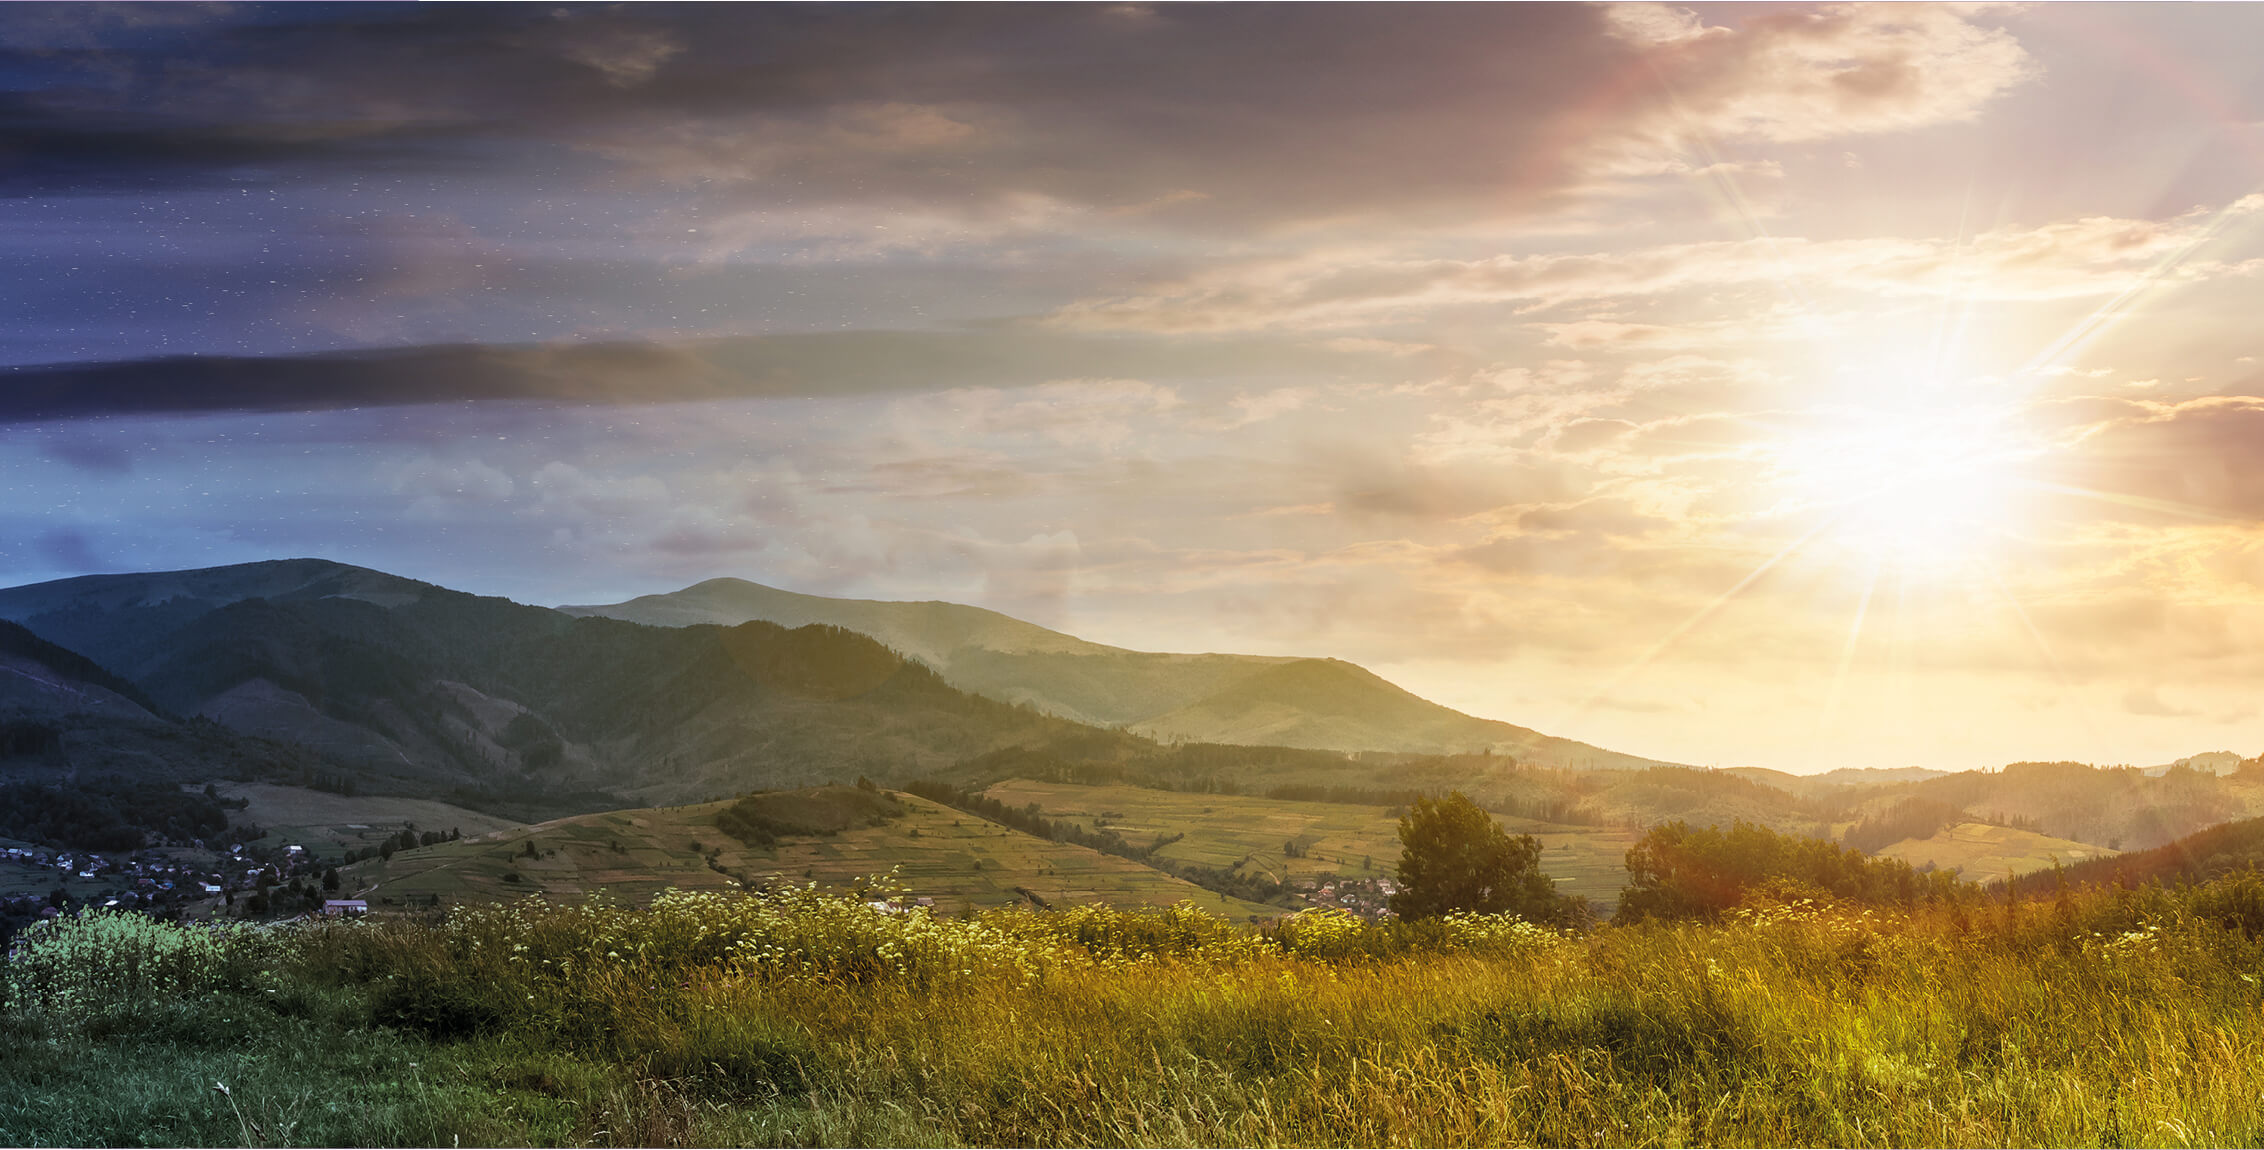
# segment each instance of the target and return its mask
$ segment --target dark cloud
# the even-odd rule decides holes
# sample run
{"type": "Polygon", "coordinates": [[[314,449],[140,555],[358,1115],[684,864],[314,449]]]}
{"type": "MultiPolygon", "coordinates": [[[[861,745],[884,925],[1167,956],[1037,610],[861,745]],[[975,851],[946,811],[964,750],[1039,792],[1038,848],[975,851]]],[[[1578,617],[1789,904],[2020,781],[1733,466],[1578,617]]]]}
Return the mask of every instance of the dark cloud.
{"type": "Polygon", "coordinates": [[[14,33],[0,38],[0,73],[16,80],[0,110],[9,156],[0,184],[19,193],[389,171],[533,168],[528,177],[575,172],[596,156],[654,178],[692,180],[761,197],[966,202],[1028,191],[1082,204],[1237,219],[1506,201],[1555,188],[1569,177],[1565,152],[1622,104],[1641,68],[1637,48],[1605,34],[1599,14],[1582,6],[1186,5],[1134,11],[1099,5],[787,6],[320,5],[193,8],[169,28],[46,6],[16,6],[14,33]]]}
{"type": "Polygon", "coordinates": [[[2073,486],[2112,498],[2128,498],[2175,513],[2246,520],[2264,520],[2264,398],[2224,395],[2173,405],[2152,405],[2121,401],[2100,401],[2087,405],[2092,412],[2113,416],[2087,431],[2054,476],[2073,486]]]}
{"type": "Polygon", "coordinates": [[[1018,387],[1071,378],[1266,378],[1347,370],[1355,357],[1321,347],[1264,339],[1196,341],[1084,337],[1005,329],[970,333],[862,332],[781,335],[666,344],[625,342],[519,346],[446,346],[271,357],[188,356],[112,363],[35,366],[0,370],[0,422],[20,423],[118,414],[319,410],[477,400],[531,400],[579,403],[675,402],[736,397],[840,396],[972,386],[1018,387]]]}

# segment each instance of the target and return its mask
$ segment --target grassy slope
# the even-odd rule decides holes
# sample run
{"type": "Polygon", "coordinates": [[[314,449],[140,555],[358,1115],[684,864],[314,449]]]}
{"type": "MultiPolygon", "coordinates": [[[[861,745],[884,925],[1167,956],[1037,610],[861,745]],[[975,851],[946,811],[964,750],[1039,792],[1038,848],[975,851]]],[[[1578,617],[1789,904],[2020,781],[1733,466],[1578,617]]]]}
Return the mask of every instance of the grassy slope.
{"type": "MultiPolygon", "coordinates": [[[[2174,883],[2200,882],[2238,871],[2264,869],[2264,817],[2222,824],[2159,847],[2069,866],[2063,875],[2067,883],[2134,886],[2154,882],[2174,883]]],[[[2049,875],[2018,884],[2022,890],[2043,889],[2054,881],[2049,875]]]]}
{"type": "Polygon", "coordinates": [[[678,916],[512,910],[447,928],[412,921],[275,935],[280,954],[249,945],[230,970],[151,995],[92,994],[58,1010],[17,1003],[0,1015],[0,1144],[1253,1145],[2257,1145],[2264,1079],[2264,944],[2213,919],[2202,893],[2093,891],[2021,907],[1969,904],[1912,917],[1782,911],[1727,925],[1619,928],[1480,951],[1417,946],[1385,954],[1306,946],[1146,930],[1134,962],[1082,948],[1079,922],[999,915],[964,924],[818,908],[737,928],[731,904],[694,905],[678,916]],[[784,959],[745,963],[740,938],[784,959]]]}
{"type": "MultiPolygon", "coordinates": [[[[1100,816],[1129,842],[1141,846],[1159,834],[1187,836],[1158,850],[1163,858],[1300,880],[1324,876],[1391,877],[1400,856],[1396,819],[1381,807],[1152,790],[1126,786],[1083,786],[1016,779],[994,785],[984,793],[1016,807],[1035,802],[1048,817],[1082,822],[1090,828],[1100,816]],[[1306,849],[1306,858],[1287,858],[1283,847],[1293,840],[1306,849]]],[[[1496,819],[1512,834],[1532,834],[1543,846],[1542,865],[1564,891],[1607,904],[1615,900],[1625,880],[1624,856],[1636,835],[1620,828],[1569,826],[1499,815],[1496,819]]]]}
{"type": "Polygon", "coordinates": [[[2008,827],[1970,822],[1944,828],[1928,839],[1906,839],[1875,851],[1876,856],[1897,858],[1920,868],[1931,862],[1940,869],[1957,869],[1966,881],[1989,882],[2015,875],[2051,869],[2055,862],[2063,865],[2116,856],[2117,852],[2101,847],[2008,827]]]}
{"type": "Polygon", "coordinates": [[[437,895],[445,903],[500,901],[535,893],[572,902],[598,891],[639,904],[664,889],[731,890],[744,882],[807,883],[838,889],[894,869],[911,895],[933,897],[942,911],[1010,904],[1024,899],[1017,888],[1026,888],[1056,907],[1097,901],[1117,906],[1168,905],[1184,900],[1234,918],[1280,915],[1280,909],[1227,899],[1132,861],[1071,845],[1051,843],[914,797],[900,796],[909,813],[882,826],[850,829],[833,836],[785,837],[772,850],[748,847],[718,829],[717,818],[729,802],[606,812],[506,830],[357,864],[344,872],[368,897],[409,907],[437,895]],[[529,859],[522,852],[531,841],[541,856],[529,859]],[[504,881],[513,872],[523,881],[504,881]]]}
{"type": "Polygon", "coordinates": [[[1653,765],[1655,761],[1613,752],[1501,722],[1473,717],[1421,698],[1356,665],[1333,659],[1301,659],[1258,670],[1203,698],[1130,725],[1130,729],[1162,739],[1241,744],[1445,754],[1474,752],[1490,746],[1531,762],[1558,767],[1638,768],[1653,765]]]}
{"type": "Polygon", "coordinates": [[[300,844],[325,857],[375,845],[408,825],[419,831],[460,831],[467,836],[486,834],[521,825],[510,820],[432,800],[392,796],[348,796],[303,788],[257,783],[224,784],[218,789],[225,798],[248,800],[246,808],[231,814],[231,823],[257,825],[268,833],[260,842],[271,845],[300,844]]]}
{"type": "Polygon", "coordinates": [[[1651,762],[1457,712],[1405,691],[1362,668],[1336,660],[1217,654],[1172,654],[1132,651],[1095,644],[982,609],[940,602],[909,603],[830,599],[791,593],[733,579],[716,579],[674,592],[611,605],[560,608],[571,615],[601,616],[665,626],[768,620],[792,627],[818,621],[864,633],[938,668],[957,687],[1088,722],[1125,725],[1160,737],[1243,744],[1442,753],[1498,745],[1549,765],[1640,766],[1651,762]]]}

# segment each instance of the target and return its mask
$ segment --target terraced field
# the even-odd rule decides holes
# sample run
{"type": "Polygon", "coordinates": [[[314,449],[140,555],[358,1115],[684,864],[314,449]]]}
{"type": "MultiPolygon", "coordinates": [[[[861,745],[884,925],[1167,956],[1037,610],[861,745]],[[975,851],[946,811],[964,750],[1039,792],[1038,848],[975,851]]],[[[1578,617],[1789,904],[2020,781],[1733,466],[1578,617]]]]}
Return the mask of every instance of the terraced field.
{"type": "MultiPolygon", "coordinates": [[[[1184,835],[1156,852],[1159,858],[1306,882],[1330,876],[1390,877],[1400,856],[1396,817],[1383,807],[1265,799],[1245,796],[1174,792],[1123,786],[1087,786],[1014,779],[989,787],[984,794],[1018,808],[1035,803],[1047,817],[1111,829],[1138,846],[1163,835],[1184,835]],[[1290,843],[1301,853],[1292,858],[1290,843]]],[[[1543,845],[1542,866],[1563,891],[1606,904],[1614,902],[1626,879],[1624,854],[1638,836],[1620,828],[1571,826],[1497,814],[1497,821],[1512,834],[1530,834],[1543,845]]]]}
{"type": "Polygon", "coordinates": [[[1877,850],[1877,856],[1898,858],[1920,868],[1930,863],[1941,869],[1957,869],[1967,881],[1985,882],[2052,868],[2055,861],[2064,864],[2111,857],[2121,853],[2101,846],[2043,835],[2025,830],[1975,822],[1946,827],[1928,839],[1906,839],[1877,850]]]}
{"type": "Polygon", "coordinates": [[[510,899],[534,893],[569,902],[599,891],[626,902],[642,902],[664,889],[729,889],[773,883],[811,883],[839,889],[893,869],[909,895],[933,897],[940,911],[1004,905],[1035,897],[1054,907],[1098,902],[1121,906],[1168,905],[1184,900],[1235,919],[1278,916],[1281,909],[1228,899],[1135,862],[1075,846],[1045,841],[909,795],[898,795],[906,813],[882,826],[853,828],[832,835],[786,837],[767,848],[748,846],[722,832],[716,821],[730,802],[600,813],[504,830],[358,863],[342,873],[379,907],[510,899]]]}

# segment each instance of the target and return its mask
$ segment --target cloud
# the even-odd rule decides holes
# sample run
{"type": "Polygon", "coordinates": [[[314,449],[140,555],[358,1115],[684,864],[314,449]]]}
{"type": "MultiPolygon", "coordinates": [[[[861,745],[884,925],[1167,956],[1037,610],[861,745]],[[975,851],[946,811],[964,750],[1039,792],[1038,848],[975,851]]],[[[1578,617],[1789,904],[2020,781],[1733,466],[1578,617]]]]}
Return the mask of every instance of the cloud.
{"type": "Polygon", "coordinates": [[[2178,707],[2163,701],[2156,686],[2147,686],[2128,690],[2124,696],[2122,702],[2123,709],[2130,714],[2149,717],[2180,718],[2191,718],[2205,714],[2201,710],[2178,707]]]}
{"type": "MultiPolygon", "coordinates": [[[[2217,210],[2198,208],[2162,221],[2091,217],[2030,227],[2000,227],[1965,240],[1880,238],[1813,240],[1794,237],[1691,243],[1576,254],[1501,255],[1474,259],[1401,259],[1356,252],[1317,250],[1294,256],[1221,265],[1138,294],[1082,300],[1060,309],[1051,322],[1070,329],[1211,332],[1273,328],[1322,330],[1413,319],[1446,308],[1500,304],[1528,311],[1575,302],[1655,297],[1688,290],[1788,285],[1898,297],[2023,301],[2081,298],[2122,293],[2159,278],[2194,280],[2249,273],[2249,265],[2180,259],[2215,232],[2223,218],[2264,212],[2264,194],[2250,194],[2217,210]]],[[[1584,320],[1543,326],[1560,346],[1591,347],[1688,337],[1689,328],[1584,320]]]]}
{"type": "Polygon", "coordinates": [[[669,503],[669,487],[662,479],[646,474],[615,476],[595,474],[565,462],[556,460],[543,464],[530,479],[541,503],[591,518],[626,521],[664,509],[669,503]]]}
{"type": "Polygon", "coordinates": [[[1642,49],[1660,84],[1675,96],[1654,130],[1681,141],[1702,142],[1711,137],[1748,137],[1776,142],[1796,142],[1904,130],[1971,119],[1996,96],[2041,74],[2035,62],[2008,31],[1976,24],[1972,6],[1926,4],[1794,6],[1749,11],[1736,27],[1709,25],[1691,11],[1655,4],[1626,4],[1605,9],[1612,34],[1642,49]]]}
{"type": "Polygon", "coordinates": [[[2218,395],[2173,405],[2106,398],[2051,406],[2062,415],[2088,414],[2100,418],[2082,429],[2056,470],[2056,478],[2128,509],[2168,514],[2172,520],[2228,518],[2247,521],[2264,520],[2264,397],[2218,395]]]}
{"type": "Polygon", "coordinates": [[[1109,210],[1182,218],[1248,221],[1532,197],[1565,180],[1558,140],[1576,137],[1591,117],[1589,95],[1637,64],[1635,48],[1608,35],[1598,12],[1574,6],[1391,10],[1350,6],[1285,15],[1260,9],[1165,8],[1135,22],[1104,6],[891,10],[530,6],[476,10],[204,10],[192,29],[174,34],[104,18],[33,22],[0,44],[0,66],[27,80],[10,106],[12,161],[1,181],[20,190],[86,186],[90,177],[123,185],[216,183],[251,165],[303,178],[348,167],[455,173],[473,156],[599,161],[628,176],[703,190],[718,203],[779,200],[777,182],[790,181],[804,202],[931,202],[970,205],[1033,194],[1109,210]]]}
{"type": "Polygon", "coordinates": [[[1563,425],[1552,438],[1550,445],[1556,452],[1579,453],[1611,446],[1623,439],[1637,428],[1636,424],[1625,420],[1615,419],[1576,418],[1563,425]]]}
{"type": "Polygon", "coordinates": [[[1583,494],[1586,486],[1573,469],[1538,460],[1506,465],[1429,464],[1358,456],[1339,460],[1331,468],[1337,473],[1334,505],[1340,512],[1359,517],[1382,517],[1422,520],[1466,518],[1517,504],[1563,501],[1583,494]]]}
{"type": "MultiPolygon", "coordinates": [[[[484,400],[624,404],[740,398],[844,396],[976,387],[1021,388],[1119,378],[1128,371],[1149,379],[1233,376],[1258,379],[1359,370],[1372,356],[1272,337],[1177,341],[1127,339],[1014,329],[971,332],[850,331],[672,342],[569,342],[536,345],[438,346],[271,357],[200,356],[0,369],[0,423],[26,423],[118,414],[326,410],[484,400]]],[[[1092,419],[1073,410],[1076,400],[1097,397],[1089,384],[1075,396],[1042,393],[1013,410],[1028,425],[1092,419]]],[[[1134,406],[1168,402],[1170,385],[1129,380],[1106,386],[1137,391],[1134,406]]]]}
{"type": "Polygon", "coordinates": [[[1107,6],[860,9],[624,6],[197,11],[167,30],[159,17],[45,17],[13,22],[0,54],[19,94],[2,109],[13,152],[0,184],[19,190],[224,183],[252,169],[288,182],[340,171],[456,174],[471,166],[602,164],[618,176],[698,191],[708,204],[942,204],[983,215],[1018,197],[1205,228],[1385,215],[1414,221],[1519,211],[1581,184],[1609,154],[1707,132],[1789,142],[1959,121],[2035,71],[2020,45],[1964,8],[1859,6],[1752,13],[1730,28],[1657,7],[1534,5],[1274,9],[1181,5],[1133,20],[1107,6]]]}
{"type": "Polygon", "coordinates": [[[424,456],[391,461],[379,466],[379,480],[394,493],[411,497],[404,514],[411,519],[448,519],[464,508],[508,500],[518,487],[507,473],[478,459],[446,460],[424,456]]]}

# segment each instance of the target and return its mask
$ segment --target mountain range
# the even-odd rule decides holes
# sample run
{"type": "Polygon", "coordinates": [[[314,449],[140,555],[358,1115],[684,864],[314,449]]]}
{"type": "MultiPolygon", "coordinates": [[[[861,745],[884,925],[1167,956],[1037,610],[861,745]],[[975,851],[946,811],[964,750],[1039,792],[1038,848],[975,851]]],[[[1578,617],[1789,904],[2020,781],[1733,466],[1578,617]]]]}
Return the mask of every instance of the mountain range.
{"type": "Polygon", "coordinates": [[[865,634],[931,667],[949,684],[978,695],[1031,706],[1077,722],[1121,728],[1159,740],[1423,754],[1493,753],[1544,766],[1608,769],[1666,765],[1502,722],[1470,716],[1419,697],[1354,664],[1330,658],[1145,652],[1093,643],[982,608],[937,601],[901,602],[824,598],[721,577],[671,593],[645,596],[615,604],[560,607],[564,613],[671,627],[765,621],[786,626],[826,624],[865,634]]]}
{"type": "Polygon", "coordinates": [[[32,726],[1,773],[88,769],[90,748],[193,730],[211,746],[199,762],[238,776],[385,792],[445,795],[466,805],[533,815],[705,800],[751,789],[854,779],[909,779],[1008,748],[1076,745],[1082,762],[1150,754],[1156,742],[1262,744],[1341,752],[1479,748],[1556,765],[1642,766],[1644,761],[1438,707],[1341,660],[1143,653],[1095,644],[978,608],[946,603],[881,603],[802,596],[728,579],[610,607],[534,607],[323,560],[295,559],[177,572],[87,576],[0,590],[0,716],[32,726]]]}
{"type": "Polygon", "coordinates": [[[1383,818],[1418,795],[1460,790],[1499,814],[1605,837],[1679,818],[1697,826],[1747,822],[1983,875],[2009,873],[2068,858],[2151,848],[2213,825],[2264,813],[2264,760],[2212,752],[2158,771],[2040,762],[1952,774],[1909,767],[1796,776],[1748,768],[1712,771],[1655,763],[1439,707],[1343,660],[1144,652],[1102,645],[966,605],[822,599],[725,579],[610,606],[536,607],[308,558],[178,572],[89,576],[0,590],[0,784],[267,782],[369,797],[437,799],[517,822],[706,802],[738,794],[859,779],[976,794],[1010,781],[1111,790],[1093,817],[1175,792],[1262,818],[1279,803],[1363,804],[1383,818]]]}

